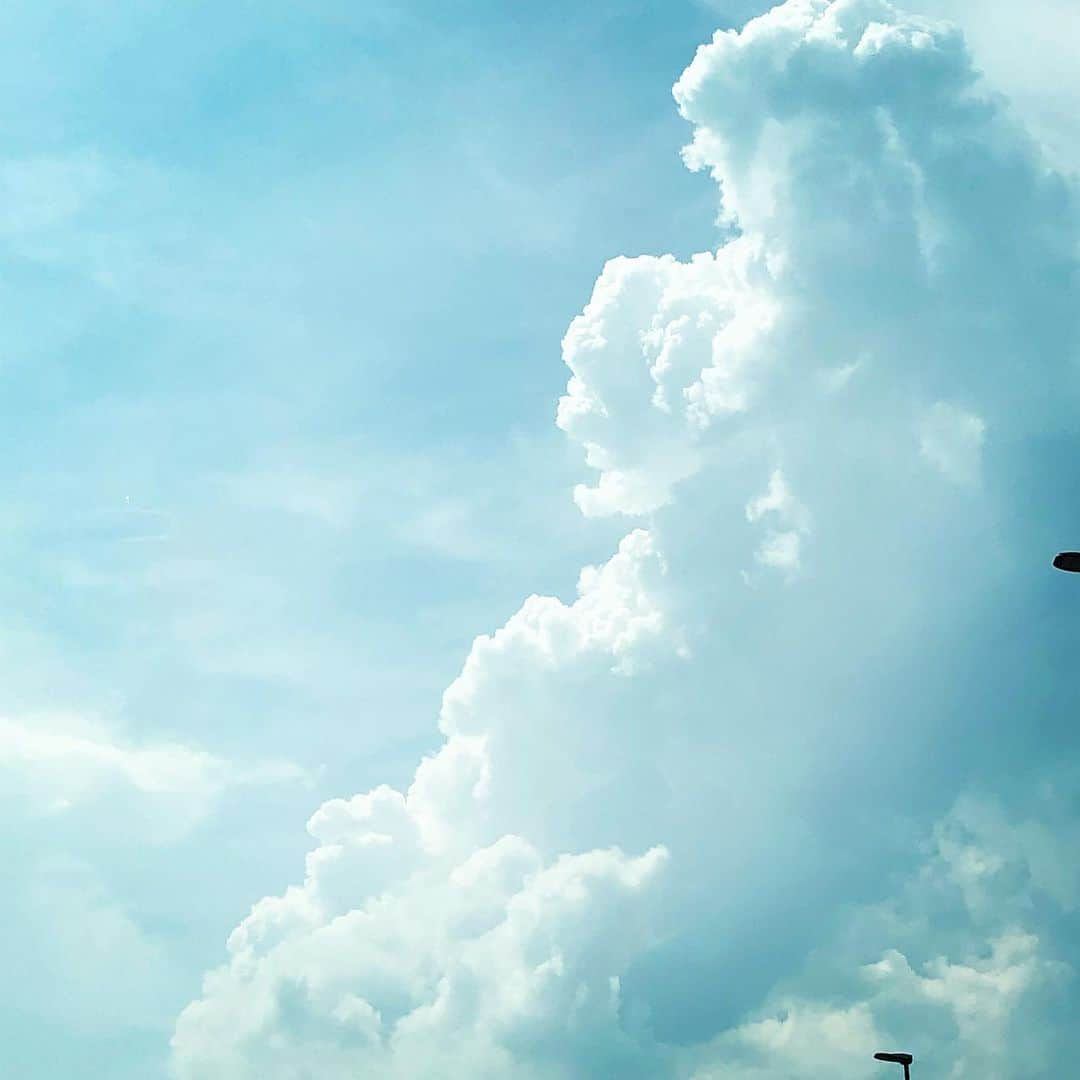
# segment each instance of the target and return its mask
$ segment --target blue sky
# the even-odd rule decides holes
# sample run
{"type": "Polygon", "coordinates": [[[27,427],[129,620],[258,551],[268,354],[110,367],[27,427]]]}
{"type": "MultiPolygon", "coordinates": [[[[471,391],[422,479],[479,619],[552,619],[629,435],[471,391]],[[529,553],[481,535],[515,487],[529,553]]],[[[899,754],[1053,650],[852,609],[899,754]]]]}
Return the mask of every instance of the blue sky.
{"type": "Polygon", "coordinates": [[[62,814],[31,815],[4,844],[20,879],[51,859],[75,859],[105,902],[123,909],[170,954],[165,1000],[132,1030],[114,1018],[76,1026],[55,1002],[80,964],[88,973],[73,1011],[87,1011],[117,976],[104,958],[92,964],[61,951],[27,996],[21,977],[8,984],[5,1041],[24,1076],[75,1075],[89,1046],[99,1075],[147,1075],[146,1053],[162,1069],[171,1022],[252,901],[286,883],[309,843],[303,822],[324,798],[408,777],[421,750],[435,747],[438,700],[476,634],[502,621],[529,591],[567,591],[582,561],[600,557],[614,529],[583,526],[567,496],[574,461],[550,421],[564,378],[557,342],[601,264],[613,251],[691,246],[711,222],[713,193],[677,160],[685,127],[670,107],[669,85],[711,19],[690,4],[674,19],[661,6],[517,13],[499,5],[248,5],[11,5],[4,13],[3,55],[8,94],[3,175],[4,325],[4,711],[36,727],[56,712],[94,723],[132,747],[173,741],[244,764],[287,763],[304,775],[213,797],[213,810],[161,840],[117,825],[109,791],[62,814]]]}
{"type": "Polygon", "coordinates": [[[1010,21],[957,0],[922,7],[963,26],[969,43],[873,0],[796,0],[694,59],[697,46],[765,9],[746,3],[116,5],[9,4],[0,45],[8,101],[0,175],[2,303],[0,790],[7,813],[3,1046],[17,1075],[198,1078],[382,1076],[666,1076],[760,1080],[803,1075],[810,1045],[859,1077],[878,1037],[920,1042],[941,1075],[1060,1076],[1054,1032],[1068,1013],[1080,893],[1071,651],[1078,634],[1072,581],[1047,576],[1047,557],[1076,536],[1076,230],[1068,68],[1076,15],[1046,0],[1022,24],[1043,62],[1017,58],[1010,21]],[[983,1058],[987,1031],[1024,1033],[983,1058]]]}

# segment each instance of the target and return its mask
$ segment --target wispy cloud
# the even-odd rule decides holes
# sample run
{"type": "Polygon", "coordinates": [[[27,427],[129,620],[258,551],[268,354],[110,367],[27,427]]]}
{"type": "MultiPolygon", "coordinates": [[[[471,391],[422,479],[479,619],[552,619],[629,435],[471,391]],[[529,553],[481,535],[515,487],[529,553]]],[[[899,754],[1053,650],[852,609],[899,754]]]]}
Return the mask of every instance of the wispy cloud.
{"type": "Polygon", "coordinates": [[[159,802],[182,823],[190,823],[205,815],[227,788],[246,784],[306,781],[306,771],[288,762],[237,765],[209,753],[175,742],[134,743],[110,731],[102,723],[68,715],[47,714],[0,719],[0,772],[5,773],[5,789],[23,788],[37,812],[54,813],[72,811],[91,800],[127,790],[139,795],[150,808],[159,802]]]}

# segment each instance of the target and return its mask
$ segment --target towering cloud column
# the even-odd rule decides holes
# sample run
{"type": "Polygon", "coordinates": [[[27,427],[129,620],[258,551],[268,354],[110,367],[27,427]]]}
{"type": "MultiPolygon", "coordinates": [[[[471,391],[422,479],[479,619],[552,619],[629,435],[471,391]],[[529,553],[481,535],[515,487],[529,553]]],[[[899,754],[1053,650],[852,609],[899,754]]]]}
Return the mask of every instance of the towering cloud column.
{"type": "Polygon", "coordinates": [[[1074,755],[1075,688],[1049,676],[1031,692],[1061,630],[1033,576],[1071,523],[1060,485],[1077,486],[1076,197],[974,75],[960,32],[872,0],[793,0],[702,47],[675,87],[676,104],[695,130],[685,160],[715,177],[727,243],[682,263],[670,256],[612,260],[562,344],[571,375],[557,423],[584,451],[589,474],[573,495],[584,514],[626,516],[629,531],[606,565],[583,569],[574,603],[533,596],[496,634],[479,638],[442,704],[443,749],[420,765],[407,793],[384,789],[322,806],[308,826],[316,841],[303,884],[257,903],[176,1028],[173,1062],[182,1080],[368,1077],[791,1077],[856,1062],[912,1023],[937,1049],[941,1075],[1055,1075],[1049,1011],[1070,960],[1059,922],[1077,896],[1041,867],[1039,847],[1075,827],[1066,814],[1049,827],[1016,791],[1066,783],[1046,762],[1074,755]],[[978,1041],[1018,1017],[1047,1073],[992,1064],[978,1041]],[[965,787],[988,789],[981,801],[949,809],[965,787]]]}

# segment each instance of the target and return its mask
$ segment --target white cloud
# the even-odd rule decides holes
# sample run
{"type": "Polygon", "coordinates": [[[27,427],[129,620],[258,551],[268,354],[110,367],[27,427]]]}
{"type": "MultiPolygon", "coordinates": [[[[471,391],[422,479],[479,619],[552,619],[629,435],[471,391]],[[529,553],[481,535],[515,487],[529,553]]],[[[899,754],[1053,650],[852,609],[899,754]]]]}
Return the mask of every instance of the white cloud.
{"type": "Polygon", "coordinates": [[[877,1049],[908,1050],[942,1076],[999,1078],[1053,1075],[1064,1044],[1063,1011],[1069,1008],[1068,990],[1077,973],[1055,955],[1061,944],[1035,910],[1021,902],[1040,885],[1021,852],[1008,842],[1001,848],[967,832],[971,820],[994,821],[1001,836],[1018,825],[998,802],[963,797],[935,827],[930,855],[895,899],[848,914],[849,925],[858,929],[811,955],[802,976],[775,993],[762,1014],[721,1035],[712,1046],[687,1056],[694,1080],[776,1080],[817,1076],[824,1070],[871,1076],[870,1054],[877,1049]],[[972,865],[989,863],[1005,878],[994,891],[975,900],[966,882],[972,865]],[[832,988],[827,998],[813,995],[825,972],[832,972],[832,988]],[[880,949],[877,959],[867,960],[867,952],[880,949]]]}
{"type": "MultiPolygon", "coordinates": [[[[334,845],[324,842],[311,857],[305,885],[276,900],[263,900],[230,939],[230,964],[206,978],[204,997],[181,1015],[174,1040],[176,1069],[181,1077],[291,1077],[304,1074],[315,1060],[323,1077],[432,1075],[556,1077],[592,1053],[601,1069],[638,1069],[634,1046],[621,1030],[619,976],[649,933],[644,913],[666,856],[660,848],[634,860],[614,851],[565,856],[546,866],[531,845],[510,835],[455,864],[419,851],[406,840],[398,851],[394,833],[409,829],[407,803],[388,792],[332,810],[334,845]]],[[[326,807],[309,826],[316,835],[325,833],[326,807]]]]}
{"type": "Polygon", "coordinates": [[[9,872],[0,906],[5,956],[4,991],[22,1015],[36,1017],[50,1031],[60,1027],[87,1041],[120,1035],[137,1040],[149,1033],[164,1043],[164,1030],[179,1009],[196,960],[176,948],[169,900],[155,908],[146,902],[145,880],[132,882],[127,865],[118,872],[116,862],[137,863],[162,876],[166,891],[184,879],[185,844],[228,794],[240,786],[307,782],[304,771],[285,762],[235,763],[179,742],[140,741],[125,737],[102,722],[67,714],[38,714],[0,717],[0,808],[4,813],[3,857],[9,872]]]}
{"type": "Polygon", "coordinates": [[[722,1063],[709,1064],[692,1071],[693,1080],[776,1080],[782,1077],[800,1080],[839,1072],[854,1075],[867,1071],[867,1055],[864,1048],[884,1045],[870,1010],[865,1003],[834,1008],[822,1003],[786,1001],[776,1015],[753,1021],[724,1036],[713,1051],[722,1063]]]}
{"type": "Polygon", "coordinates": [[[199,795],[220,787],[226,770],[225,764],[211,755],[179,746],[136,748],[117,743],[100,727],[69,718],[39,717],[18,722],[7,719],[0,721],[0,766],[26,773],[48,796],[60,798],[66,790],[74,802],[102,783],[121,782],[147,794],[164,794],[187,792],[199,795]]]}
{"type": "Polygon", "coordinates": [[[227,787],[242,784],[304,779],[306,773],[289,763],[267,763],[249,767],[238,766],[208,753],[177,743],[137,745],[116,736],[101,724],[70,715],[47,714],[16,718],[0,718],[0,773],[6,795],[20,792],[33,812],[62,814],[92,799],[134,795],[147,807],[156,806],[175,824],[188,824],[205,814],[227,787]]]}
{"type": "Polygon", "coordinates": [[[1021,608],[1029,582],[955,556],[988,541],[1022,561],[1048,526],[1002,510],[1017,477],[981,461],[983,427],[1015,451],[1013,465],[1041,476],[1038,435],[1074,439],[1075,221],[1070,193],[977,85],[959,33],[876,0],[791,0],[737,33],[722,33],[701,49],[674,89],[680,111],[695,127],[687,162],[716,176],[735,239],[689,261],[648,257],[610,261],[562,345],[571,376],[556,419],[597,475],[574,493],[583,513],[649,517],[603,566],[583,570],[574,603],[533,595],[499,632],[479,638],[441,704],[442,750],[421,764],[407,793],[384,788],[318,811],[304,884],[257,903],[175,1030],[175,1064],[182,1078],[321,1075],[586,1077],[599,1075],[791,1077],[826,1064],[856,1070],[870,1040],[905,1040],[912,1031],[960,1076],[992,1067],[978,1041],[1008,1031],[1010,1054],[1051,1055],[1052,1039],[1035,1006],[1060,984],[1054,938],[1012,916],[1025,892],[978,901],[1002,866],[1057,903],[1076,889],[1044,832],[968,821],[985,843],[947,844],[955,814],[905,907],[868,903],[856,922],[866,940],[836,944],[837,976],[823,995],[808,983],[779,988],[753,1017],[746,1009],[823,934],[817,917],[853,889],[881,897],[873,876],[910,845],[888,831],[912,806],[894,777],[918,777],[928,806],[958,782],[924,764],[967,746],[964,771],[993,770],[983,728],[997,722],[1029,757],[1041,753],[1038,727],[1018,731],[1010,702],[1027,699],[1024,645],[984,634],[988,577],[1021,608]],[[813,517],[813,569],[789,589],[743,589],[738,576],[752,558],[795,576],[813,517]],[[966,501],[932,497],[912,429],[924,416],[923,454],[955,480],[982,478],[966,501]],[[723,988],[735,1017],[712,1016],[706,1033],[671,1013],[723,988]],[[859,377],[823,380],[855,358],[859,377]],[[935,903],[953,920],[938,933],[935,903]]]}
{"type": "Polygon", "coordinates": [[[1002,889],[1009,889],[1011,873],[1020,872],[1032,889],[1044,894],[1066,913],[1074,913],[1080,905],[1080,821],[1062,811],[1060,795],[1052,788],[1039,800],[1034,800],[1033,812],[1017,820],[1009,818],[996,803],[967,797],[960,799],[949,817],[936,827],[935,836],[937,848],[949,867],[950,876],[962,891],[968,908],[975,912],[995,905],[1002,889]]]}
{"type": "Polygon", "coordinates": [[[979,417],[942,402],[937,402],[927,412],[920,423],[920,450],[923,457],[949,479],[957,484],[970,485],[978,482],[986,425],[979,417]]]}
{"type": "MultiPolygon", "coordinates": [[[[1027,1012],[1025,999],[1043,987],[1059,984],[1069,973],[1041,954],[1038,938],[1020,933],[1008,933],[989,942],[989,955],[952,962],[942,956],[927,964],[921,973],[912,969],[905,955],[893,949],[861,971],[865,1000],[839,1004],[788,997],[779,999],[773,1014],[747,1023],[721,1037],[711,1052],[718,1060],[692,1072],[693,1080],[803,1080],[829,1073],[871,1076],[877,1071],[869,1057],[877,1049],[907,1049],[942,1075],[959,1077],[982,1076],[1003,1080],[1019,1075],[1043,1075],[1044,1060],[1035,1058],[1039,1072],[1024,1072],[1033,1062],[1022,1052],[1029,1047],[1011,1042],[1018,1014],[1027,1012]],[[921,1027],[905,1021],[912,1014],[921,1018],[921,1027]]],[[[1042,1031],[1044,1041],[1053,1033],[1042,1031]]]]}
{"type": "Polygon", "coordinates": [[[755,558],[760,564],[784,571],[790,578],[800,570],[803,537],[810,531],[810,516],[808,510],[787,488],[782,471],[777,470],[772,473],[767,491],[751,500],[746,507],[746,519],[753,525],[764,518],[776,523],[778,527],[768,528],[755,553],[755,558]]]}
{"type": "Polygon", "coordinates": [[[18,926],[21,932],[5,940],[5,978],[11,999],[56,1023],[69,1025],[86,1038],[106,1029],[129,1032],[160,1030],[162,1017],[176,1004],[178,964],[161,939],[140,925],[133,912],[113,895],[94,869],[79,858],[52,856],[38,858],[20,870],[18,888],[3,898],[4,921],[18,926]]]}
{"type": "Polygon", "coordinates": [[[556,1076],[575,1055],[587,1052],[631,1066],[635,1056],[620,1026],[618,978],[650,932],[642,913],[666,857],[660,848],[633,859],[611,849],[549,860],[513,831],[558,819],[527,778],[542,782],[559,770],[572,788],[592,755],[572,750],[575,730],[573,702],[588,684],[627,681],[654,648],[664,623],[648,592],[663,573],[646,532],[630,533],[608,565],[583,571],[575,605],[534,597],[494,637],[478,639],[460,677],[445,693],[441,723],[449,739],[439,755],[422,763],[406,796],[385,787],[352,800],[327,803],[308,824],[321,845],[309,856],[305,885],[259,903],[230,940],[231,965],[207,977],[203,1000],[191,1006],[177,1024],[176,1058],[181,1076],[290,1076],[315,1054],[326,1076],[349,1075],[362,1060],[374,1075],[421,1075],[452,1054],[456,1075],[510,1075],[521,1052],[520,1076],[556,1076]]]}
{"type": "Polygon", "coordinates": [[[1080,171],[1080,147],[1075,124],[1075,48],[1080,36],[1080,9],[1070,0],[1028,0],[1020,14],[1008,4],[988,4],[978,0],[924,0],[923,9],[959,23],[973,52],[976,65],[996,91],[1007,94],[1020,119],[1059,167],[1075,172],[1080,171]],[[1019,46],[1016,28],[1018,13],[1022,16],[1023,47],[1019,46]]]}
{"type": "Polygon", "coordinates": [[[701,435],[716,415],[734,422],[750,407],[756,385],[771,358],[760,341],[776,317],[775,302],[767,287],[770,272],[760,244],[740,239],[715,253],[698,254],[687,264],[670,258],[613,259],[605,268],[582,315],[574,320],[563,342],[564,359],[573,373],[558,409],[558,425],[585,447],[588,464],[602,473],[595,487],[579,486],[574,497],[585,514],[643,514],[669,503],[674,485],[702,468],[701,435]]]}

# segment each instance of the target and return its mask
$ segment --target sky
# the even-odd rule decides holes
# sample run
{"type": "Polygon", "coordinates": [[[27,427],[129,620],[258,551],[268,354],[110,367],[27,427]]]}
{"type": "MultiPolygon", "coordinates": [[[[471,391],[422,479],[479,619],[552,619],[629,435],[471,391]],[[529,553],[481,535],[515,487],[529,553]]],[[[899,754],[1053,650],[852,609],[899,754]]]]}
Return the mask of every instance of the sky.
{"type": "Polygon", "coordinates": [[[1077,12],[1064,0],[989,7],[974,0],[834,0],[553,3],[51,3],[7,4],[0,47],[7,99],[0,164],[0,478],[0,799],[5,810],[0,1055],[25,1080],[301,1080],[305,1077],[744,1080],[881,1075],[874,1050],[911,1049],[917,1076],[1037,1078],[1069,1074],[1068,1018],[1080,1007],[1080,747],[1076,734],[1080,593],[1048,560],[1080,538],[1078,268],[1077,12]]]}

